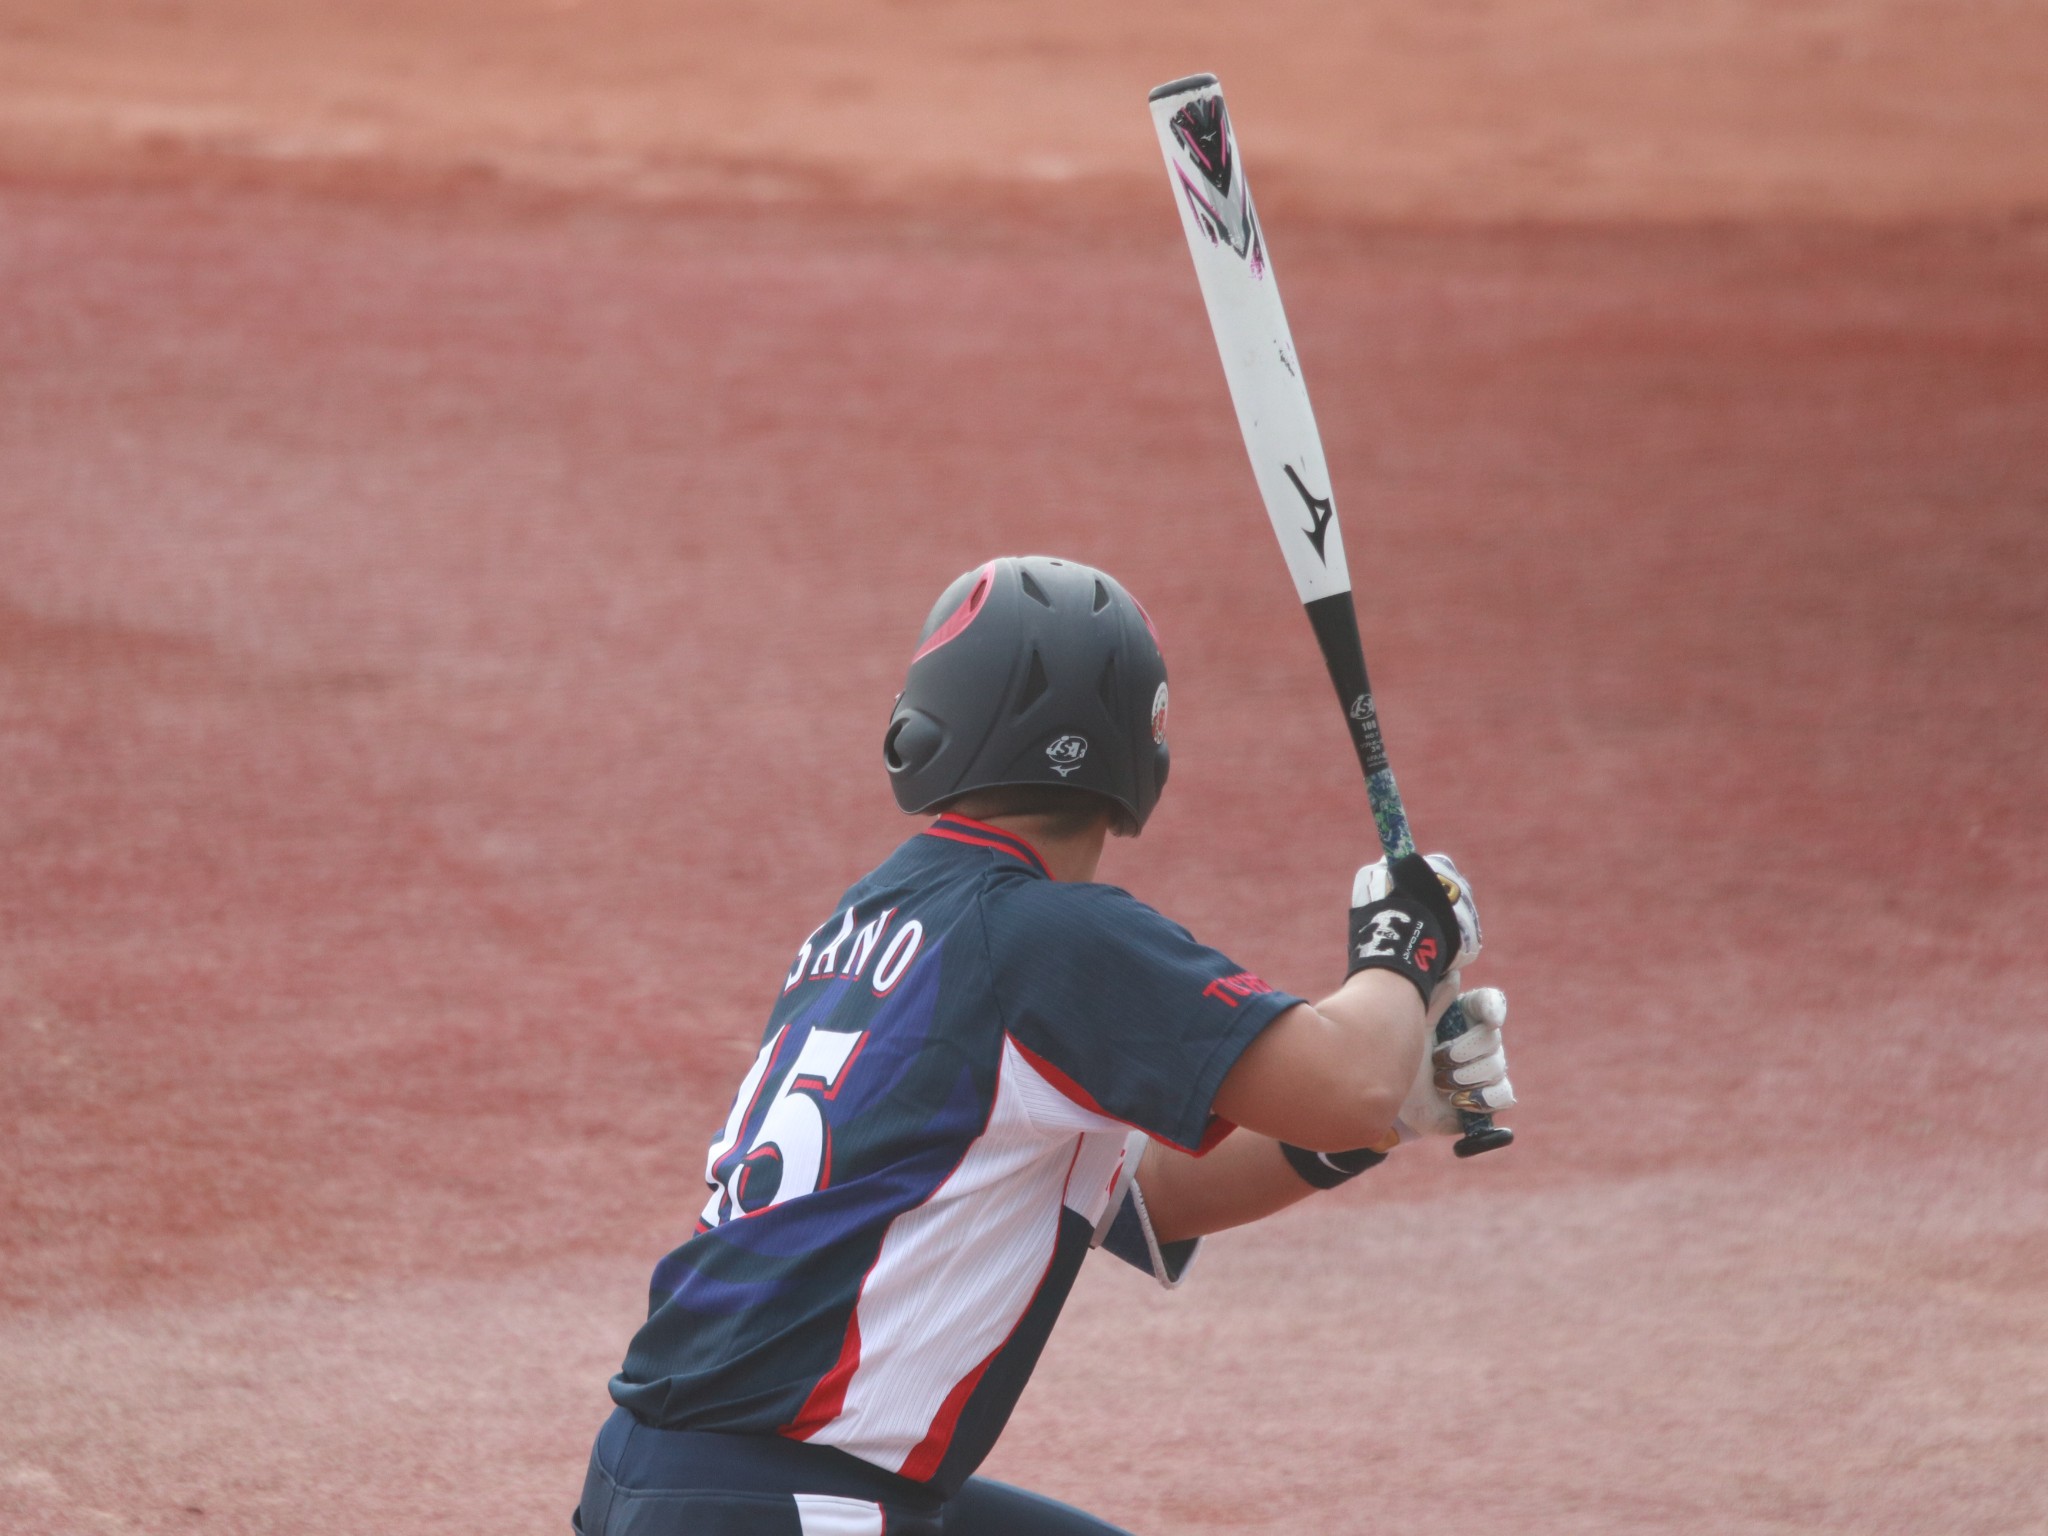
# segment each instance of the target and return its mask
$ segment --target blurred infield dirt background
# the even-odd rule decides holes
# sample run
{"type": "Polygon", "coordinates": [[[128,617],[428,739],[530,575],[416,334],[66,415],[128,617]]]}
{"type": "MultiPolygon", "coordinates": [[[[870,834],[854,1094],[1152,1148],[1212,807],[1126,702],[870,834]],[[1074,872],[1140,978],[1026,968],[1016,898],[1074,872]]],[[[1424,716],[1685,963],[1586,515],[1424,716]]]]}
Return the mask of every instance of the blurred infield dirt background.
{"type": "Polygon", "coordinates": [[[2033,4],[1160,6],[488,4],[0,3],[0,1527],[27,1532],[560,1532],[652,1263],[688,1229],[703,1152],[789,954],[846,883],[905,834],[875,758],[915,625],[945,579],[996,550],[1052,549],[1117,570],[1159,619],[1174,677],[1175,783],[1149,833],[1104,870],[1286,986],[1334,981],[1337,902],[1372,832],[1315,654],[1259,510],[1142,108],[1148,85],[1209,67],[1229,86],[1330,452],[1393,755],[1426,844],[1458,850],[1486,898],[1489,978],[1510,989],[1520,1143],[1468,1166],[1433,1147],[1210,1251],[1180,1294],[1092,1265],[990,1470],[1148,1532],[1433,1530],[2022,1533],[2048,1524],[2048,1032],[2048,717],[2048,12],[2033,4]]]}

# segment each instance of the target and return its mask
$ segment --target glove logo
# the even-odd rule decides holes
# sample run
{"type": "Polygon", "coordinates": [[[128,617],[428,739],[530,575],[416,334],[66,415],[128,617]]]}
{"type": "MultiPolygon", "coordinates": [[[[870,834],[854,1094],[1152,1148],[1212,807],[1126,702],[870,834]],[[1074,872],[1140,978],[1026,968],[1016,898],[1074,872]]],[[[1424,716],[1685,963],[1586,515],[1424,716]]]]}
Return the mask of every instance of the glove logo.
{"type": "Polygon", "coordinates": [[[1413,916],[1387,908],[1372,915],[1371,928],[1357,948],[1357,958],[1362,961],[1375,958],[1401,958],[1402,926],[1414,922],[1413,916]]]}
{"type": "Polygon", "coordinates": [[[1412,959],[1415,965],[1426,972],[1433,973],[1438,951],[1437,942],[1431,938],[1424,938],[1415,948],[1412,959]]]}
{"type": "Polygon", "coordinates": [[[1056,738],[1045,750],[1053,771],[1065,778],[1077,770],[1088,751],[1088,743],[1085,737],[1069,734],[1056,738]]]}

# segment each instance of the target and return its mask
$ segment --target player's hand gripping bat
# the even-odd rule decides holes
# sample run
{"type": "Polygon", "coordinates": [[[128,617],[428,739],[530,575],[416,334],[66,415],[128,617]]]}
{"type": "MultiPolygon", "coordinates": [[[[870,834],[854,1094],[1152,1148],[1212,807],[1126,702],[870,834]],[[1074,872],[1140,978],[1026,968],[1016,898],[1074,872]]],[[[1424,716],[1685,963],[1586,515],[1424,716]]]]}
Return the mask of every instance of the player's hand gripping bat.
{"type": "MultiPolygon", "coordinates": [[[[1205,73],[1159,86],[1149,94],[1152,113],[1256,482],[1347,718],[1382,845],[1390,860],[1415,851],[1402,803],[1385,754],[1360,640],[1340,526],[1335,513],[1321,443],[1219,85],[1205,73]]],[[[1465,1112],[1457,1155],[1469,1156],[1509,1144],[1514,1134],[1482,1113],[1465,1112]]],[[[1455,1038],[1470,1026],[1455,1002],[1436,1026],[1438,1042],[1455,1038]]]]}

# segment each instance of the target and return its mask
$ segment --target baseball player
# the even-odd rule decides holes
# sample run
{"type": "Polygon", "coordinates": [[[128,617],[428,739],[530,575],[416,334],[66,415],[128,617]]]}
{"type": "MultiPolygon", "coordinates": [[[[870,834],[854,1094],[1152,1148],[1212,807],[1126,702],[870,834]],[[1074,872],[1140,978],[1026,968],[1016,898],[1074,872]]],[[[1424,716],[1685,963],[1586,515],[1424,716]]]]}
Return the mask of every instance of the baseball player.
{"type": "Polygon", "coordinates": [[[837,900],[791,958],[759,1045],[706,1159],[707,1196],[690,1238],[654,1268],[648,1314],[610,1387],[616,1408],[598,1435],[574,1526],[588,1536],[1116,1536],[1113,1528],[1066,1505],[974,1476],[1014,1407],[1086,1254],[1099,1247],[1175,1286],[1204,1234],[1255,1220],[1368,1169],[1400,1140],[1458,1130],[1457,1108],[1510,1108],[1498,991],[1467,994],[1472,1030],[1432,1052],[1431,1029],[1481,940],[1465,881],[1441,855],[1367,866],[1353,888],[1346,981],[1317,1004],[1277,989],[1095,873],[1107,836],[1141,831],[1168,777],[1166,670],[1149,618],[1116,581],[1086,565],[1030,556],[994,560],[952,583],[927,619],[884,739],[883,757],[901,808],[936,817],[837,900]]]}

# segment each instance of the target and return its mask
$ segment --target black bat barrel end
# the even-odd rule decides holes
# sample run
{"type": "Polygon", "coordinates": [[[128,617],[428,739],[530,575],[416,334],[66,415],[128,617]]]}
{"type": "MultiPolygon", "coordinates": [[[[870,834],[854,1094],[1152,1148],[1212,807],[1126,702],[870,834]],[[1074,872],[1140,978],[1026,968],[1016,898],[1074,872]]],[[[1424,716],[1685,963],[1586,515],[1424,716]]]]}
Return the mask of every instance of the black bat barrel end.
{"type": "Polygon", "coordinates": [[[1466,1158],[1507,1146],[1514,1141],[1514,1133],[1510,1128],[1488,1125],[1483,1128],[1474,1130],[1463,1136],[1455,1143],[1454,1150],[1457,1157],[1466,1158]]]}
{"type": "Polygon", "coordinates": [[[1153,101],[1202,89],[1217,84],[1214,74],[1202,73],[1174,80],[1153,88],[1148,94],[1148,100],[1153,101]]]}

